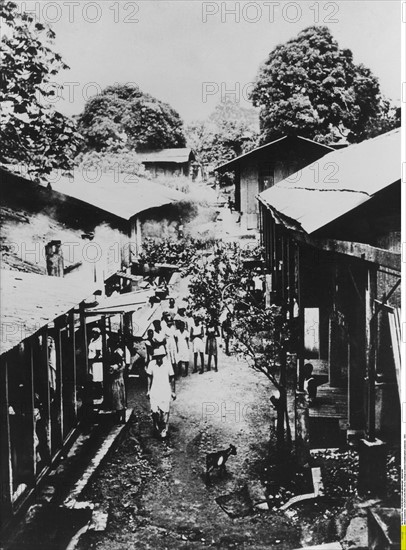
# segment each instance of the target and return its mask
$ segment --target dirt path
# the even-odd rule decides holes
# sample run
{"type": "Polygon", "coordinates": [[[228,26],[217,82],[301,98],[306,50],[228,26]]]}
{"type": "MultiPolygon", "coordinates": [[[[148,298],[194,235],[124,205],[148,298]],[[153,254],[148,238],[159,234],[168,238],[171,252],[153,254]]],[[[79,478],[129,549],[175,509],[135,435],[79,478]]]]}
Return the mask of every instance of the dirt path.
{"type": "Polygon", "coordinates": [[[269,427],[272,413],[269,404],[269,384],[265,377],[249,369],[244,362],[221,355],[218,373],[208,372],[202,375],[195,374],[178,381],[177,399],[172,406],[170,422],[170,436],[168,442],[160,442],[152,436],[149,406],[142,388],[137,389],[132,399],[135,412],[128,434],[92,485],[86,496],[109,510],[110,521],[106,532],[85,536],[80,549],[116,550],[182,548],[280,548],[289,549],[299,546],[297,530],[285,516],[261,512],[233,519],[215,502],[217,497],[232,493],[248,484],[252,488],[257,486],[269,439],[269,427]],[[213,475],[210,484],[206,483],[204,473],[206,453],[227,447],[232,442],[237,448],[237,455],[229,458],[225,477],[213,475]]]}

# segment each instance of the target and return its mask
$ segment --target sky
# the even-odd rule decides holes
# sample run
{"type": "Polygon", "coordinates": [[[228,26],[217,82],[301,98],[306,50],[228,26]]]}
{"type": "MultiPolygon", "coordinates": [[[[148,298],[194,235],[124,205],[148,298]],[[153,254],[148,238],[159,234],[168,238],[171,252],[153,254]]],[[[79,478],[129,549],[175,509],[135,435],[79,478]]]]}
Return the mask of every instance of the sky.
{"type": "Polygon", "coordinates": [[[206,118],[213,110],[225,91],[235,90],[234,98],[245,107],[250,106],[247,95],[260,65],[275,46],[295,36],[303,29],[314,24],[327,25],[341,48],[351,48],[356,63],[364,63],[379,78],[382,92],[396,103],[400,103],[401,23],[399,0],[375,0],[324,2],[305,2],[275,1],[253,2],[182,0],[111,1],[107,0],[96,1],[25,2],[25,6],[51,24],[56,33],[54,49],[59,52],[71,69],[59,74],[57,81],[64,85],[63,98],[58,98],[55,107],[66,115],[80,114],[87,99],[109,84],[134,82],[144,91],[168,103],[178,111],[186,123],[206,118]]]}

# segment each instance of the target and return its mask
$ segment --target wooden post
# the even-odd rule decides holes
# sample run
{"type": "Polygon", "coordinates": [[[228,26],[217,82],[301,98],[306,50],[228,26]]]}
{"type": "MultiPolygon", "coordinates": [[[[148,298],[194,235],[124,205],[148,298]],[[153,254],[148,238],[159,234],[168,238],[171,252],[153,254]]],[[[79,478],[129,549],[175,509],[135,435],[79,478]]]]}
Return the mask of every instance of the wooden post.
{"type": "Polygon", "coordinates": [[[287,285],[288,289],[287,294],[287,303],[289,315],[290,324],[292,324],[293,316],[293,295],[294,293],[292,277],[292,270],[291,263],[293,262],[292,253],[292,249],[291,238],[287,236],[286,260],[287,285]]]}
{"type": "Polygon", "coordinates": [[[88,360],[88,348],[87,331],[86,324],[85,309],[85,305],[82,301],[79,306],[80,320],[81,333],[83,349],[86,374],[88,375],[89,371],[88,360]]]}
{"type": "Polygon", "coordinates": [[[41,356],[41,367],[45,369],[46,376],[45,377],[46,390],[44,396],[45,396],[44,411],[46,415],[46,431],[47,447],[50,458],[52,453],[51,446],[51,406],[50,387],[49,364],[48,336],[48,328],[47,326],[42,329],[41,334],[41,348],[40,352],[41,356]]]}
{"type": "Polygon", "coordinates": [[[107,382],[109,374],[108,371],[108,356],[107,343],[106,324],[107,318],[103,315],[101,324],[102,344],[102,352],[103,374],[103,403],[105,407],[107,406],[109,397],[108,392],[108,386],[107,382]]]}
{"type": "Polygon", "coordinates": [[[299,308],[298,327],[298,364],[299,372],[303,369],[304,363],[304,339],[305,333],[304,328],[304,315],[303,292],[303,283],[302,279],[304,271],[304,267],[303,264],[304,260],[304,256],[303,251],[299,243],[296,252],[297,264],[298,268],[298,304],[299,308]]]}
{"type": "Polygon", "coordinates": [[[273,278],[272,283],[273,293],[277,292],[277,284],[278,280],[277,273],[277,245],[276,226],[275,222],[272,218],[272,268],[273,278]]]}
{"type": "Polygon", "coordinates": [[[281,274],[281,294],[282,304],[285,305],[286,301],[286,288],[287,284],[286,279],[286,257],[285,259],[286,245],[285,232],[280,230],[280,244],[281,252],[280,256],[281,274]]]}
{"type": "Polygon", "coordinates": [[[367,439],[360,439],[359,452],[359,464],[358,491],[360,495],[377,496],[381,497],[385,495],[386,491],[386,465],[387,451],[386,444],[382,441],[376,438],[375,411],[375,383],[376,361],[377,317],[375,313],[375,303],[377,291],[377,267],[372,264],[368,265],[366,297],[366,340],[367,362],[367,392],[368,396],[367,401],[367,439]]]}
{"type": "Polygon", "coordinates": [[[71,309],[69,313],[69,325],[70,337],[72,364],[71,368],[73,369],[73,390],[72,395],[73,403],[73,407],[74,423],[77,424],[77,411],[78,413],[77,404],[77,383],[76,360],[76,347],[75,326],[74,309],[71,309]]]}
{"type": "Polygon", "coordinates": [[[272,291],[274,288],[274,281],[273,272],[274,268],[273,261],[273,223],[271,214],[268,211],[267,216],[267,231],[268,261],[268,266],[271,276],[271,283],[272,291]]]}
{"type": "Polygon", "coordinates": [[[365,285],[367,281],[367,275],[365,271],[365,264],[360,264],[363,266],[351,266],[353,277],[353,282],[350,287],[352,290],[349,298],[353,303],[349,310],[349,321],[350,351],[348,378],[348,416],[349,430],[347,433],[347,438],[356,437],[357,433],[364,433],[365,425],[364,394],[366,365],[367,365],[366,350],[364,349],[365,341],[365,285]]]}
{"type": "Polygon", "coordinates": [[[377,323],[377,317],[375,314],[375,301],[377,294],[377,268],[369,265],[368,270],[368,280],[366,292],[366,338],[367,372],[368,398],[367,405],[368,409],[367,436],[369,442],[375,441],[376,434],[375,423],[375,382],[377,323]]]}
{"type": "Polygon", "coordinates": [[[0,454],[0,528],[3,528],[6,523],[12,516],[12,496],[13,492],[12,481],[11,450],[11,442],[9,416],[8,381],[8,364],[6,359],[2,359],[0,363],[0,454]]]}
{"type": "Polygon", "coordinates": [[[31,411],[31,421],[32,435],[30,452],[31,458],[32,469],[31,470],[32,480],[35,481],[36,469],[36,460],[35,437],[35,428],[36,426],[34,410],[35,406],[34,383],[34,365],[33,342],[35,336],[32,336],[25,341],[26,353],[28,353],[28,361],[29,377],[30,389],[31,411]]]}
{"type": "Polygon", "coordinates": [[[63,441],[63,395],[62,388],[63,384],[62,375],[62,351],[61,328],[63,321],[60,317],[54,321],[55,327],[55,338],[56,372],[56,388],[55,395],[56,407],[58,407],[57,416],[57,420],[58,424],[57,429],[57,437],[56,444],[59,448],[63,441]]]}
{"type": "Polygon", "coordinates": [[[142,245],[142,231],[141,222],[138,216],[137,216],[135,221],[136,225],[136,250],[137,258],[138,258],[141,251],[142,245]]]}

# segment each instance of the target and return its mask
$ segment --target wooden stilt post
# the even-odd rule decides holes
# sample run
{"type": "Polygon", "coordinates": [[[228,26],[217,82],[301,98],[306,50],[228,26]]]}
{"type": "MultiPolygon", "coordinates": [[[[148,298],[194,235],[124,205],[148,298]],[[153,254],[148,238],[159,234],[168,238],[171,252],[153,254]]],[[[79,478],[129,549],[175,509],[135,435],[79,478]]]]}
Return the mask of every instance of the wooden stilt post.
{"type": "MultiPolygon", "coordinates": [[[[298,360],[299,372],[301,372],[303,368],[304,364],[304,315],[303,294],[303,284],[302,279],[304,271],[303,260],[303,252],[299,243],[296,252],[298,276],[298,304],[299,308],[298,329],[298,360]]],[[[303,387],[298,389],[303,390],[303,387]]]]}
{"type": "Polygon", "coordinates": [[[45,426],[47,446],[47,450],[50,459],[52,453],[51,444],[51,406],[50,383],[49,351],[48,348],[48,328],[47,326],[42,329],[41,334],[41,348],[40,352],[41,356],[41,368],[45,368],[45,382],[46,386],[44,394],[45,400],[43,410],[46,416],[45,421],[46,426],[45,426]]]}
{"type": "Polygon", "coordinates": [[[63,320],[59,318],[55,320],[55,334],[56,368],[56,385],[55,398],[57,410],[57,432],[56,446],[59,448],[63,441],[63,400],[62,361],[62,350],[61,327],[63,320]]]}
{"type": "Polygon", "coordinates": [[[368,395],[368,401],[367,405],[368,409],[367,437],[370,442],[374,441],[376,436],[375,419],[375,373],[376,351],[377,325],[377,317],[375,314],[375,303],[377,288],[377,273],[375,268],[369,266],[368,271],[368,283],[366,305],[366,329],[367,373],[368,395]]]}
{"type": "Polygon", "coordinates": [[[3,528],[6,523],[12,516],[12,497],[13,491],[12,476],[11,455],[12,451],[11,446],[11,440],[9,414],[8,381],[8,364],[7,360],[2,359],[0,363],[0,528],[3,528]]]}
{"type": "MultiPolygon", "coordinates": [[[[302,378],[297,372],[297,379],[298,383],[295,394],[295,426],[296,434],[295,438],[296,456],[299,465],[303,466],[309,463],[309,414],[308,405],[305,398],[302,378]]],[[[301,247],[300,243],[298,243],[295,253],[298,280],[297,285],[297,298],[299,310],[297,343],[298,365],[299,373],[303,372],[304,362],[304,334],[305,336],[304,317],[303,277],[304,271],[304,253],[301,247]]]]}
{"type": "Polygon", "coordinates": [[[77,377],[76,354],[76,347],[75,324],[74,309],[71,309],[69,313],[70,350],[71,358],[72,363],[70,367],[72,370],[72,386],[73,384],[72,393],[73,419],[74,424],[76,425],[77,421],[78,406],[77,405],[77,377]]]}
{"type": "Polygon", "coordinates": [[[109,374],[108,371],[108,359],[107,336],[107,329],[106,325],[108,319],[103,315],[101,324],[102,338],[102,351],[103,373],[103,404],[106,408],[108,401],[109,397],[108,392],[108,386],[107,382],[109,374]]]}
{"type": "Polygon", "coordinates": [[[35,336],[32,336],[24,341],[25,351],[28,359],[29,379],[30,391],[29,398],[30,396],[31,414],[31,423],[32,435],[30,447],[31,468],[30,477],[32,477],[32,481],[35,482],[36,468],[36,447],[35,443],[36,437],[36,424],[35,413],[34,372],[34,365],[33,342],[35,336]]]}
{"type": "Polygon", "coordinates": [[[368,281],[366,292],[366,340],[367,362],[367,394],[368,392],[367,405],[368,418],[367,427],[367,438],[360,441],[359,450],[359,471],[358,490],[361,495],[365,495],[384,496],[386,491],[386,454],[387,456],[386,444],[382,441],[376,438],[375,413],[375,374],[377,323],[377,317],[375,314],[375,304],[377,289],[377,267],[369,264],[367,273],[368,281]]]}

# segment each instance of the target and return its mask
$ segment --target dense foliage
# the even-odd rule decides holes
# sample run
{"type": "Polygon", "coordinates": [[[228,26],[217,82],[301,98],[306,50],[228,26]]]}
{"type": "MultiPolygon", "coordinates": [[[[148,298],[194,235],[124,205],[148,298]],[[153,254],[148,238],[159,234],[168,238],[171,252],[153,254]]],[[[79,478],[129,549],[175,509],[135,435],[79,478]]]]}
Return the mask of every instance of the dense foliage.
{"type": "MultiPolygon", "coordinates": [[[[85,153],[81,153],[76,157],[75,162],[79,169],[90,170],[96,170],[100,172],[111,172],[114,176],[116,181],[120,181],[122,174],[127,174],[149,178],[149,173],[145,170],[144,165],[140,163],[137,154],[133,151],[125,149],[118,149],[109,151],[99,152],[92,150],[85,153]]],[[[128,182],[134,181],[130,178],[124,178],[128,182]]]]}
{"type": "Polygon", "coordinates": [[[387,101],[382,97],[378,80],[366,66],[354,63],[352,52],[348,49],[341,49],[327,27],[314,26],[304,29],[294,38],[272,50],[264,64],[260,68],[251,96],[254,105],[260,108],[261,142],[266,143],[285,134],[297,134],[326,143],[339,140],[342,136],[350,142],[358,142],[379,132],[380,126],[386,127],[383,131],[398,125],[396,114],[388,116],[387,101]]]}
{"type": "Polygon", "coordinates": [[[242,249],[235,243],[228,245],[216,243],[210,256],[196,266],[189,285],[189,300],[192,311],[200,313],[206,321],[213,320],[218,323],[223,312],[228,311],[231,315],[231,324],[234,350],[244,356],[253,369],[264,374],[279,392],[279,397],[273,402],[277,411],[277,446],[282,453],[285,449],[285,442],[290,442],[290,433],[287,409],[286,360],[286,353],[289,343],[289,329],[283,308],[273,303],[266,307],[263,299],[259,298],[252,286],[253,278],[258,273],[247,267],[246,258],[261,254],[260,250],[242,249]]]}
{"type": "Polygon", "coordinates": [[[213,245],[213,242],[206,239],[197,239],[187,236],[178,238],[159,238],[161,239],[148,238],[144,240],[142,250],[139,256],[139,262],[149,264],[163,263],[177,266],[182,269],[182,274],[185,276],[191,272],[201,256],[202,252],[206,251],[209,247],[213,245]]]}
{"type": "Polygon", "coordinates": [[[188,145],[194,149],[200,162],[212,165],[216,165],[227,161],[255,147],[258,130],[258,116],[256,110],[244,108],[231,99],[224,98],[214,111],[206,120],[193,122],[186,129],[188,145]]]}
{"type": "Polygon", "coordinates": [[[104,89],[100,94],[89,99],[86,104],[83,112],[78,119],[80,129],[85,139],[85,150],[91,150],[102,151],[120,148],[139,151],[151,149],[156,149],[185,146],[185,140],[182,121],[178,113],[169,105],[142,91],[136,86],[126,84],[110,86],[104,89]]]}
{"type": "Polygon", "coordinates": [[[281,307],[274,305],[268,307],[253,294],[251,282],[257,271],[247,267],[245,260],[261,254],[261,249],[241,248],[235,243],[228,244],[216,243],[210,255],[200,261],[194,268],[189,286],[189,298],[193,311],[199,311],[204,315],[206,322],[213,318],[217,323],[223,310],[232,312],[232,323],[235,340],[235,350],[249,357],[253,367],[266,375],[276,387],[280,386],[278,375],[282,360],[282,356],[288,336],[284,315],[281,307]]]}
{"type": "Polygon", "coordinates": [[[0,116],[0,134],[1,138],[0,161],[7,163],[18,163],[24,166],[25,170],[37,179],[57,168],[68,170],[72,167],[73,159],[80,141],[74,122],[56,111],[47,101],[55,97],[57,90],[52,80],[60,70],[68,68],[59,54],[51,50],[55,34],[49,26],[37,21],[32,14],[22,12],[15,2],[0,2],[0,15],[2,27],[1,48],[2,64],[0,94],[1,111],[0,116]]]}

